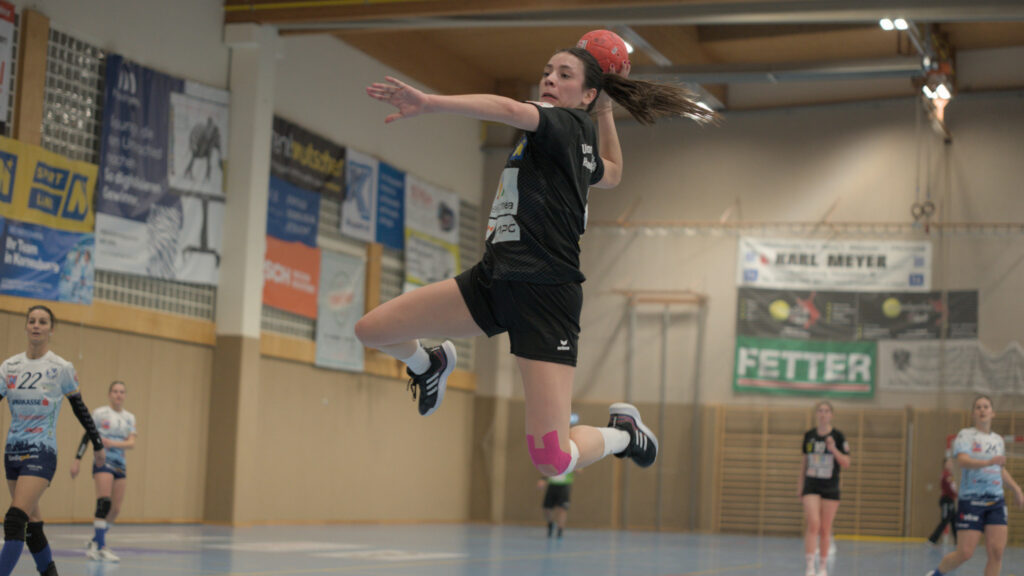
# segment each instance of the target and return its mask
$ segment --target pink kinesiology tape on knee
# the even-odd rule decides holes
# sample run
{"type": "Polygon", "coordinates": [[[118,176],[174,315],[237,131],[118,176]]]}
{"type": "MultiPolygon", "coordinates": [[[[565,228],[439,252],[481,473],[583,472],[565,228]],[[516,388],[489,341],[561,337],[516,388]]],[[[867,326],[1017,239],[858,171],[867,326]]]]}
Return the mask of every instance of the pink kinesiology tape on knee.
{"type": "Polygon", "coordinates": [[[528,448],[531,459],[536,467],[545,466],[550,466],[555,470],[555,474],[562,474],[567,470],[572,461],[572,455],[560,449],[558,435],[557,431],[553,430],[542,437],[541,442],[542,446],[537,446],[534,435],[527,435],[528,448]]]}

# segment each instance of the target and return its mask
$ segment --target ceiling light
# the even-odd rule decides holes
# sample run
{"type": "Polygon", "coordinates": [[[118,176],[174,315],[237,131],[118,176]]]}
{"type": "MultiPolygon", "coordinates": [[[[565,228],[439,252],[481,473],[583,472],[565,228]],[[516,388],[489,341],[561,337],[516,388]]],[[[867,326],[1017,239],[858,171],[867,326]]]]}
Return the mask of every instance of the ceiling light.
{"type": "Polygon", "coordinates": [[[634,52],[634,48],[632,44],[631,43],[624,40],[624,41],[627,51],[628,54],[632,54],[634,52]]]}
{"type": "Polygon", "coordinates": [[[713,111],[711,107],[707,104],[702,101],[697,101],[697,105],[702,108],[709,111],[713,111]]]}
{"type": "Polygon", "coordinates": [[[951,99],[951,94],[950,92],[944,83],[938,85],[934,92],[938,98],[945,99],[951,99]]]}
{"type": "Polygon", "coordinates": [[[927,85],[923,85],[925,86],[922,86],[922,91],[927,98],[932,99],[936,98],[936,93],[931,90],[927,85]]]}
{"type": "Polygon", "coordinates": [[[898,30],[908,30],[908,24],[906,20],[902,18],[898,18],[893,21],[894,26],[898,30]]]}
{"type": "Polygon", "coordinates": [[[884,30],[889,31],[893,30],[895,27],[893,21],[888,18],[882,18],[879,22],[880,27],[884,30]]]}

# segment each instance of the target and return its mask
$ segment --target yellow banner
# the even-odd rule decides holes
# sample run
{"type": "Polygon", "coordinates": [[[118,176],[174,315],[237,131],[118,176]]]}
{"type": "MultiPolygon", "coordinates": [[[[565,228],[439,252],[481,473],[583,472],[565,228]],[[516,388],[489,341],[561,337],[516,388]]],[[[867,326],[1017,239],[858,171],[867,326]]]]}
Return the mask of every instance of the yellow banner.
{"type": "Polygon", "coordinates": [[[60,230],[92,234],[94,230],[94,217],[93,202],[99,167],[89,163],[71,160],[37,146],[26,144],[4,137],[0,137],[0,216],[15,220],[37,224],[60,230]]]}

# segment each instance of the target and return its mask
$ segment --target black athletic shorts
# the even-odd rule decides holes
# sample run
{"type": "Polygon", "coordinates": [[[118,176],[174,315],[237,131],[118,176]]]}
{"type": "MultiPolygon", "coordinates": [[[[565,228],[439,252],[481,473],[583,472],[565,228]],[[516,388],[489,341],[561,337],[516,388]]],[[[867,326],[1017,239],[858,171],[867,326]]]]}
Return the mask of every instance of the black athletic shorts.
{"type": "Polygon", "coordinates": [[[581,283],[572,283],[549,285],[515,281],[494,280],[484,265],[480,263],[454,278],[475,322],[489,337],[505,332],[509,333],[511,353],[518,357],[575,366],[580,328],[579,324],[583,298],[581,283]]]}
{"type": "Polygon", "coordinates": [[[834,485],[830,483],[813,483],[805,481],[802,495],[819,495],[822,499],[829,500],[840,500],[840,491],[838,485],[834,485]]]}
{"type": "Polygon", "coordinates": [[[570,485],[562,485],[548,484],[542,505],[544,509],[550,509],[558,507],[568,509],[570,502],[570,485]]]}

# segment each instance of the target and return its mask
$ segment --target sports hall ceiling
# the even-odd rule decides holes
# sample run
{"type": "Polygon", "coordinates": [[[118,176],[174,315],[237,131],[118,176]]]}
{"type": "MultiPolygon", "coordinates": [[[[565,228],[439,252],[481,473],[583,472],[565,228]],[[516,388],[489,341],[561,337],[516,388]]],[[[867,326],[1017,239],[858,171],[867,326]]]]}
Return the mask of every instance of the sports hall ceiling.
{"type": "MultiPolygon", "coordinates": [[[[440,93],[491,92],[519,98],[528,97],[546,60],[556,49],[570,46],[587,30],[605,27],[615,30],[638,48],[632,56],[634,76],[691,82],[714,104],[729,109],[812,104],[915,94],[923,80],[922,54],[929,53],[937,59],[952,55],[951,81],[959,92],[980,88],[956,80],[956,52],[1024,46],[1024,0],[690,0],[669,2],[664,0],[282,0],[225,0],[225,23],[254,22],[276,25],[283,34],[329,34],[440,93]],[[880,18],[906,18],[911,31],[885,31],[879,25],[880,18]]],[[[996,69],[984,83],[984,89],[1024,88],[1020,73],[1001,74],[996,69]]]]}

